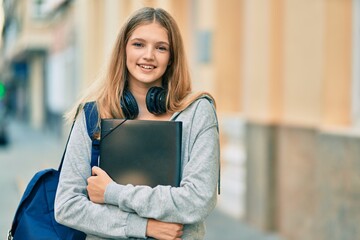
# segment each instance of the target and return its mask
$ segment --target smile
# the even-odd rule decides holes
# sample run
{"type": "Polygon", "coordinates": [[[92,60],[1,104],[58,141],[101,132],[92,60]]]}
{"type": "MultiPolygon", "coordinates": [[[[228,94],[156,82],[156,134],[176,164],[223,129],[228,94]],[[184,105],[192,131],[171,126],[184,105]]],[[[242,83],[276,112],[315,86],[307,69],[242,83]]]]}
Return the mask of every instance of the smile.
{"type": "Polygon", "coordinates": [[[150,65],[143,65],[139,64],[138,66],[144,69],[154,69],[155,67],[156,66],[150,65]]]}

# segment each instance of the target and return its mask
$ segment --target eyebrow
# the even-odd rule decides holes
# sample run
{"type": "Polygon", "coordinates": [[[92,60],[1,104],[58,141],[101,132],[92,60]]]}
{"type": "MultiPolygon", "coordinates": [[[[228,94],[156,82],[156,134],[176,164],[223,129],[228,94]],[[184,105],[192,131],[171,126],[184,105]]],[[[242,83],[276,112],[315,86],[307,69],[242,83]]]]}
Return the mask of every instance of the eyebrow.
{"type": "MultiPolygon", "coordinates": [[[[139,41],[146,42],[146,40],[141,38],[133,38],[129,40],[132,41],[139,41]]],[[[169,45],[169,43],[164,41],[159,41],[155,43],[160,44],[164,44],[169,45]]]]}

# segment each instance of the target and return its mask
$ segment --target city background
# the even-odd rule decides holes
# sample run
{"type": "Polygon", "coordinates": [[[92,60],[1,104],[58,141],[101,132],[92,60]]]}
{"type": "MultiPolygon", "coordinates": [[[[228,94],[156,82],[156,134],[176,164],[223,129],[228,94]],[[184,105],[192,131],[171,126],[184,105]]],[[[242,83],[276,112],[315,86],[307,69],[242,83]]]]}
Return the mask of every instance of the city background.
{"type": "Polygon", "coordinates": [[[360,113],[360,0],[116,0],[3,0],[0,23],[2,27],[0,58],[0,160],[2,168],[0,183],[2,195],[0,202],[0,236],[5,235],[23,190],[28,181],[37,170],[48,167],[58,167],[70,126],[64,123],[63,115],[74,103],[84,89],[94,80],[105,64],[119,29],[130,14],[142,6],[161,7],[170,12],[178,23],[183,37],[193,80],[194,90],[206,90],[216,98],[221,138],[221,194],[214,214],[210,216],[207,239],[227,239],[349,240],[360,239],[360,113]]]}

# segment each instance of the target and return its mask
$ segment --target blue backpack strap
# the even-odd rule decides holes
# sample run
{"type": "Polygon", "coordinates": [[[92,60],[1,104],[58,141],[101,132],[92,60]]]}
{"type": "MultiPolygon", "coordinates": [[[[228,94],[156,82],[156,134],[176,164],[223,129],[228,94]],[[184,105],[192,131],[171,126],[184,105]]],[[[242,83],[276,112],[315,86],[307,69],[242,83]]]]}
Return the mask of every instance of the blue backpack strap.
{"type": "Polygon", "coordinates": [[[88,102],[84,104],[84,109],[86,121],[87,131],[89,136],[92,141],[91,158],[91,168],[94,166],[98,166],[98,160],[100,152],[100,142],[99,138],[96,137],[96,135],[99,135],[100,129],[98,125],[98,119],[99,121],[98,113],[96,105],[96,102],[88,102]]]}

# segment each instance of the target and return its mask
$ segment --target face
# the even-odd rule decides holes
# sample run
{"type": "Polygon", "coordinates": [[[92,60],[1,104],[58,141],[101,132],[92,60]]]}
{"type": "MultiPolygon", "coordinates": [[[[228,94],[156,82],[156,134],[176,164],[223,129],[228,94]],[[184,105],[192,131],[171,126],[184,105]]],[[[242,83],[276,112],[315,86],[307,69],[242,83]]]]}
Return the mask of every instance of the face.
{"type": "Polygon", "coordinates": [[[170,55],[169,42],[166,29],[157,23],[156,22],[144,25],[141,25],[134,30],[126,46],[126,63],[129,74],[129,86],[133,87],[137,85],[148,87],[155,86],[161,86],[161,79],[169,63],[170,55]]]}

